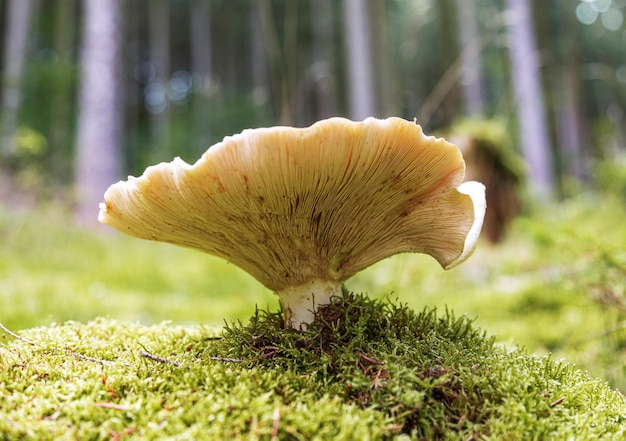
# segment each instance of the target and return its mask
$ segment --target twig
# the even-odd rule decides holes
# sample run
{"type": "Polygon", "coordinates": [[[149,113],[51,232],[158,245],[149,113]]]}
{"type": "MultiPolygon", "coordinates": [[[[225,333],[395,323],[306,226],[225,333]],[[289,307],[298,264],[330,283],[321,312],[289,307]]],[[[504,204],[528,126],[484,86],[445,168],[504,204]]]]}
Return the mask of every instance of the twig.
{"type": "Polygon", "coordinates": [[[272,440],[277,439],[278,439],[279,428],[280,416],[280,409],[279,407],[275,407],[272,420],[273,424],[272,431],[272,440]]]}
{"type": "Polygon", "coordinates": [[[564,401],[566,397],[561,397],[550,404],[550,407],[554,407],[560,404],[564,401]]]}
{"type": "Polygon", "coordinates": [[[133,434],[137,431],[137,427],[133,426],[119,433],[112,430],[108,431],[111,436],[111,441],[120,441],[124,436],[133,434]]]}
{"type": "MultiPolygon", "coordinates": [[[[77,352],[71,349],[64,349],[65,353],[69,354],[77,358],[106,365],[114,365],[115,363],[111,361],[99,359],[87,356],[77,352]]],[[[0,322],[0,329],[8,334],[14,338],[18,340],[28,344],[34,347],[38,347],[35,343],[25,338],[18,335],[7,328],[0,322]]]]}
{"type": "Polygon", "coordinates": [[[370,357],[365,354],[361,353],[359,353],[359,356],[363,359],[372,364],[377,365],[384,365],[385,363],[374,359],[370,357]]]}
{"type": "Polygon", "coordinates": [[[128,411],[132,409],[130,407],[112,403],[104,402],[97,402],[96,401],[95,406],[102,408],[117,410],[124,411],[128,411]]]}
{"type": "Polygon", "coordinates": [[[7,328],[1,323],[0,324],[0,329],[1,329],[8,334],[14,338],[23,342],[31,345],[32,346],[36,346],[35,343],[28,340],[22,337],[11,331],[7,328]]]}
{"type": "Polygon", "coordinates": [[[212,361],[233,362],[231,363],[240,363],[244,362],[244,360],[232,358],[214,357],[213,357],[208,358],[212,361]]]}
{"type": "Polygon", "coordinates": [[[65,352],[77,358],[88,361],[99,363],[105,365],[115,365],[115,362],[112,361],[95,358],[84,355],[85,354],[78,353],[70,349],[65,349],[65,352]]]}
{"type": "MultiPolygon", "coordinates": [[[[162,357],[152,354],[146,351],[141,351],[140,355],[156,362],[173,365],[177,367],[181,367],[181,363],[162,357]]],[[[235,363],[240,363],[244,362],[244,360],[232,358],[218,357],[210,357],[209,360],[213,361],[217,361],[235,363]]]]}
{"type": "Polygon", "coordinates": [[[141,356],[160,363],[169,364],[178,367],[180,366],[180,363],[161,357],[154,355],[144,351],[141,351],[140,354],[141,356]]]}

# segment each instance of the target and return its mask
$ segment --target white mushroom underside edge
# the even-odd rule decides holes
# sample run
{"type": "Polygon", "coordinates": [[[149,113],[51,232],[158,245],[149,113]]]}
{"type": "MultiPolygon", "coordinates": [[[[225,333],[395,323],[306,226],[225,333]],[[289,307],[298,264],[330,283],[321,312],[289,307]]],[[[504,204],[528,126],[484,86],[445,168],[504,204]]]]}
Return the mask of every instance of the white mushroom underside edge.
{"type": "Polygon", "coordinates": [[[457,189],[458,192],[469,196],[472,201],[474,209],[474,221],[465,239],[463,251],[456,260],[445,266],[445,269],[451,269],[463,262],[473,253],[481,231],[486,211],[486,191],[485,187],[482,183],[474,181],[469,181],[461,184],[457,189]]]}

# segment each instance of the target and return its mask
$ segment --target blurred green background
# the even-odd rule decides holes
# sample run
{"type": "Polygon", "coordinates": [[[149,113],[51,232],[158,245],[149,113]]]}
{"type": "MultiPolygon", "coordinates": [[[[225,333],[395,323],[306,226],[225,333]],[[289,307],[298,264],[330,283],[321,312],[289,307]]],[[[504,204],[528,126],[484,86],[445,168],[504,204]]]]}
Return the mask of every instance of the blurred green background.
{"type": "Polygon", "coordinates": [[[210,145],[245,128],[280,124],[302,126],[333,115],[354,118],[398,116],[417,120],[426,130],[475,148],[468,153],[468,172],[481,176],[485,162],[470,163],[469,157],[492,158],[487,192],[499,197],[488,210],[500,214],[500,233],[483,237],[474,256],[458,268],[445,273],[429,256],[400,255],[379,263],[348,281],[348,288],[376,296],[393,296],[417,309],[430,306],[448,307],[472,317],[503,344],[524,344],[532,351],[564,357],[623,390],[626,386],[626,123],[626,0],[298,0],[214,0],[58,1],[0,0],[1,109],[0,142],[0,323],[15,330],[69,320],[87,321],[99,315],[149,323],[165,321],[219,325],[225,320],[245,320],[258,308],[278,308],[277,298],[249,276],[230,264],[194,251],[133,239],[96,225],[98,205],[107,186],[129,174],[140,175],[146,166],[178,156],[193,163],[210,145]]]}

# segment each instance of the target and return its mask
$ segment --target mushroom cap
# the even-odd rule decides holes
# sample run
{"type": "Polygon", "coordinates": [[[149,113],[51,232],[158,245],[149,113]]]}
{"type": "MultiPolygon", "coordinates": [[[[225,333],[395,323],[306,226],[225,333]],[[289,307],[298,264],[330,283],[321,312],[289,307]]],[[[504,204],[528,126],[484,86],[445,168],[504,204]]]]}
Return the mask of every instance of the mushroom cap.
{"type": "Polygon", "coordinates": [[[248,272],[267,287],[277,292],[315,280],[340,282],[378,261],[397,253],[416,252],[431,254],[444,268],[455,266],[471,254],[481,229],[485,208],[484,185],[473,182],[463,184],[464,161],[458,148],[443,139],[425,136],[418,124],[398,118],[373,119],[355,122],[342,118],[329,118],[306,128],[278,127],[245,130],[210,147],[195,164],[190,165],[179,158],[147,168],[141,178],[130,177],[113,185],[106,191],[99,215],[100,221],[132,236],[195,248],[223,258],[248,272]]]}

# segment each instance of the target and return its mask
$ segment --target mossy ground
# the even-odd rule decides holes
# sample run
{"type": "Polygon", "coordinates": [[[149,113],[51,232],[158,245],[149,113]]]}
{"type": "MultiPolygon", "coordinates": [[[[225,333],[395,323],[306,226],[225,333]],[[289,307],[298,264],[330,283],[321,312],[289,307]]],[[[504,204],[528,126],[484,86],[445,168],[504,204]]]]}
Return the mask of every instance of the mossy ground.
{"type": "Polygon", "coordinates": [[[0,440],[109,439],[297,439],[456,439],[622,439],[626,434],[626,405],[623,396],[603,383],[564,363],[498,346],[466,317],[456,317],[451,313],[428,310],[418,313],[394,301],[371,300],[364,296],[347,294],[319,312],[316,321],[303,332],[283,328],[281,313],[257,312],[249,323],[228,325],[222,330],[205,327],[183,327],[166,324],[147,326],[101,319],[84,324],[71,323],[21,332],[22,341],[3,332],[0,348],[0,440]]]}

